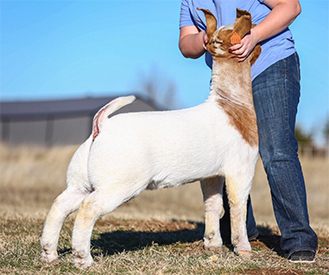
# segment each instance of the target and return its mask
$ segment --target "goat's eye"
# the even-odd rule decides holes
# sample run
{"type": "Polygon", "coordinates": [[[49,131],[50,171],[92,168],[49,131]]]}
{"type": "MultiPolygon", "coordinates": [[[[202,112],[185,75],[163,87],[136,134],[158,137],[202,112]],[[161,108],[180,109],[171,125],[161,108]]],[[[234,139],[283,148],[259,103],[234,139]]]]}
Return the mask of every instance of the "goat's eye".
{"type": "Polygon", "coordinates": [[[221,41],[215,40],[213,43],[215,47],[219,47],[222,43],[221,41]]]}

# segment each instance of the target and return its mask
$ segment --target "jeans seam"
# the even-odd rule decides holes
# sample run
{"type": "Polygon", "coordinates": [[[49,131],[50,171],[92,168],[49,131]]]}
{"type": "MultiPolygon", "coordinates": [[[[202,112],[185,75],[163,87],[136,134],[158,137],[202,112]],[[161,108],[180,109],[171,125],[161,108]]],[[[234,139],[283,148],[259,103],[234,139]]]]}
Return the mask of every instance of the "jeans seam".
{"type": "Polygon", "coordinates": [[[294,54],[294,56],[296,65],[298,80],[300,83],[301,79],[300,68],[299,57],[296,51],[294,54]]]}
{"type": "MultiPolygon", "coordinates": [[[[288,82],[287,75],[287,60],[285,59],[283,59],[284,65],[284,80],[285,78],[284,87],[284,92],[287,93],[287,80],[288,82]]],[[[284,101],[284,113],[285,123],[287,123],[288,119],[288,111],[287,96],[285,96],[284,101]]],[[[285,136],[286,141],[289,145],[289,149],[291,146],[289,136],[288,127],[285,127],[285,132],[286,138],[285,136]]],[[[288,212],[285,206],[285,211],[287,215],[289,218],[290,224],[291,224],[292,220],[289,211],[288,212]]],[[[290,233],[291,225],[290,225],[289,226],[289,235],[290,233]]],[[[285,205],[283,202],[282,205],[285,205]]],[[[294,173],[295,175],[295,170],[294,173]]],[[[281,197],[282,199],[282,196],[281,197]]]]}
{"type": "MultiPolygon", "coordinates": [[[[290,81],[295,81],[293,80],[289,80],[288,78],[287,67],[288,67],[287,63],[288,61],[287,59],[283,59],[285,68],[284,73],[285,71],[285,76],[284,89],[285,93],[288,93],[287,89],[288,83],[290,81]]],[[[289,116],[288,105],[287,101],[288,95],[286,97],[285,95],[284,108],[285,123],[289,124],[289,116]]],[[[285,132],[286,136],[285,138],[289,148],[292,148],[292,144],[291,143],[289,129],[290,129],[290,125],[286,125],[289,126],[285,128],[285,132]]],[[[296,166],[294,165],[293,164],[293,168],[290,172],[293,177],[299,181],[299,178],[298,173],[296,170],[296,166]]],[[[292,227],[291,226],[293,220],[291,217],[291,216],[288,211],[285,210],[289,219],[290,224],[288,228],[289,228],[289,234],[291,234],[290,230],[291,230],[292,227]]],[[[294,55],[295,60],[296,62],[295,64],[297,68],[295,69],[298,69],[298,65],[296,55],[294,55]]],[[[299,238],[299,243],[301,243],[300,240],[299,238]]],[[[298,200],[300,199],[298,198],[297,198],[298,200]]]]}

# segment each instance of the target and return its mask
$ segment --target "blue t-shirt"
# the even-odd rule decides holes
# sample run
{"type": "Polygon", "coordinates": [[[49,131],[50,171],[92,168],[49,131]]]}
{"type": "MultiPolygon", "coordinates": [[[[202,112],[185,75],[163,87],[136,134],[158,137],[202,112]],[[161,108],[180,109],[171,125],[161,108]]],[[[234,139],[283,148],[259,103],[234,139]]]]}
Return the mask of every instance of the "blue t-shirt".
{"type": "MultiPolygon", "coordinates": [[[[235,22],[236,16],[236,8],[249,11],[252,17],[252,24],[259,24],[268,14],[271,11],[269,7],[262,3],[264,0],[214,0],[210,1],[202,0],[182,0],[180,18],[180,27],[196,25],[201,30],[206,30],[206,22],[204,14],[202,11],[197,10],[197,7],[207,9],[213,13],[217,20],[218,27],[235,22]]],[[[291,55],[295,52],[294,41],[290,31],[288,28],[278,34],[260,43],[262,50],[261,54],[251,68],[251,74],[253,79],[267,68],[276,62],[291,55]]],[[[207,52],[205,57],[207,66],[212,67],[212,58],[209,52],[207,52]]]]}

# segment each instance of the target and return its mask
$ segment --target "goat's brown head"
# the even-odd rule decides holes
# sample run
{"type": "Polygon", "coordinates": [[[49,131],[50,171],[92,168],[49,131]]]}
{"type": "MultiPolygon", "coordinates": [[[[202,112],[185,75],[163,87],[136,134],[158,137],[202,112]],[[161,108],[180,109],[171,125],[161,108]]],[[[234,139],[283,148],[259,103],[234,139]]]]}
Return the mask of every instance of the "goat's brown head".
{"type": "MultiPolygon", "coordinates": [[[[228,58],[235,57],[235,55],[229,52],[229,48],[233,45],[232,37],[242,38],[250,31],[252,27],[251,14],[247,11],[237,9],[237,14],[236,19],[234,24],[225,25],[217,29],[217,21],[215,17],[209,10],[205,9],[198,9],[204,12],[206,18],[207,28],[207,34],[208,38],[207,49],[211,54],[214,59],[218,59],[224,57],[228,58]]],[[[247,59],[250,60],[251,65],[255,62],[259,55],[260,55],[261,49],[259,45],[257,45],[251,54],[251,57],[247,59]]]]}

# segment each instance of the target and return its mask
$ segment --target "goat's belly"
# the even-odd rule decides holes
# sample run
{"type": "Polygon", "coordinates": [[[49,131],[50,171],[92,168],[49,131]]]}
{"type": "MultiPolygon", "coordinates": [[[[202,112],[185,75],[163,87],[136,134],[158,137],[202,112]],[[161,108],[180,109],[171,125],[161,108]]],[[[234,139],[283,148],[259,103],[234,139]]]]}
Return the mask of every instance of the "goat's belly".
{"type": "Polygon", "coordinates": [[[133,185],[139,188],[157,189],[168,187],[178,186],[204,178],[210,177],[219,174],[223,160],[214,149],[205,154],[205,146],[203,141],[203,147],[199,146],[188,146],[187,148],[182,144],[177,147],[165,148],[161,146],[147,146],[142,140],[140,144],[135,140],[134,144],[127,142],[122,139],[118,142],[104,142],[105,137],[99,136],[95,141],[89,156],[88,167],[89,178],[92,182],[93,187],[96,188],[100,185],[106,185],[119,184],[124,188],[129,188],[133,185]]]}
{"type": "Polygon", "coordinates": [[[153,175],[151,181],[148,185],[147,189],[158,189],[163,188],[180,186],[185,184],[212,177],[224,174],[223,167],[224,167],[222,158],[213,153],[208,155],[204,157],[194,157],[198,155],[197,153],[193,158],[187,153],[186,155],[182,154],[173,154],[173,158],[169,161],[162,159],[154,162],[157,164],[153,168],[153,175]]]}
{"type": "Polygon", "coordinates": [[[174,181],[166,181],[168,180],[160,181],[152,181],[148,184],[146,189],[149,190],[153,190],[165,188],[168,188],[181,186],[198,180],[200,179],[194,179],[196,180],[191,180],[187,181],[187,180],[172,182],[174,181]]]}
{"type": "Polygon", "coordinates": [[[162,179],[158,179],[157,177],[153,178],[151,182],[148,184],[146,189],[151,190],[174,187],[182,186],[183,185],[201,180],[207,178],[213,177],[217,175],[222,173],[209,173],[209,176],[194,175],[194,176],[189,173],[187,173],[184,175],[177,175],[171,174],[168,178],[162,179]]]}

